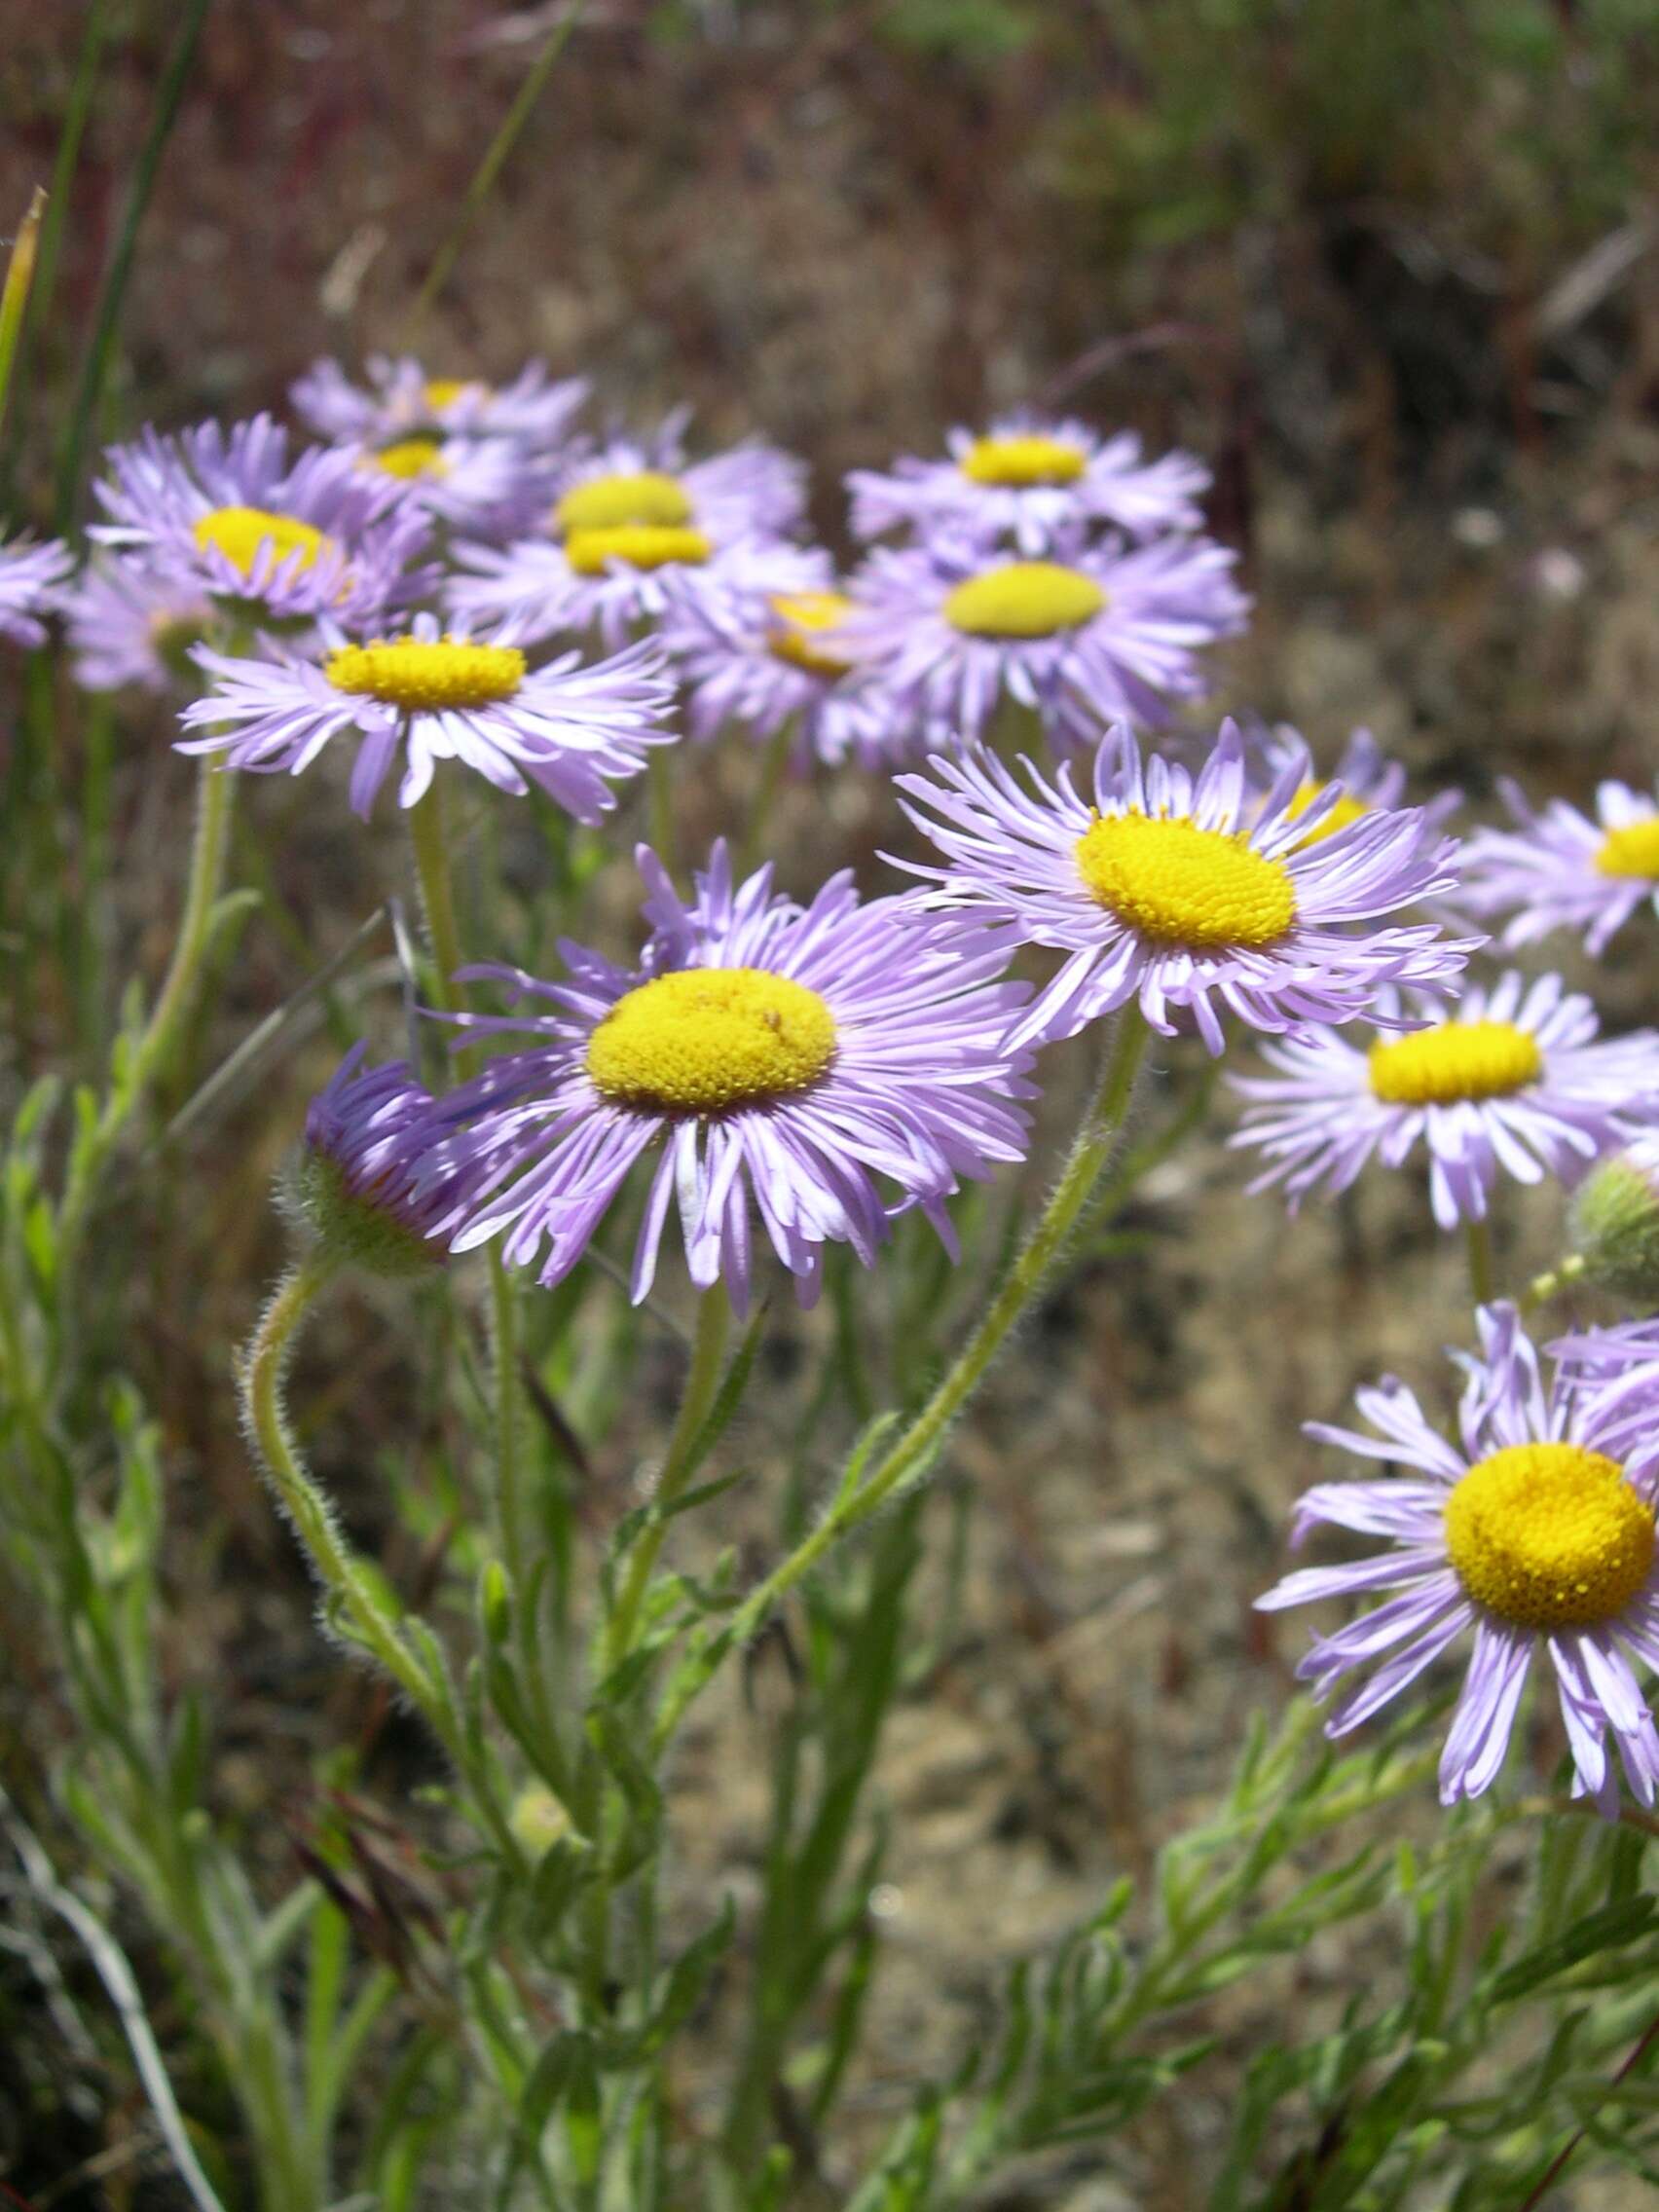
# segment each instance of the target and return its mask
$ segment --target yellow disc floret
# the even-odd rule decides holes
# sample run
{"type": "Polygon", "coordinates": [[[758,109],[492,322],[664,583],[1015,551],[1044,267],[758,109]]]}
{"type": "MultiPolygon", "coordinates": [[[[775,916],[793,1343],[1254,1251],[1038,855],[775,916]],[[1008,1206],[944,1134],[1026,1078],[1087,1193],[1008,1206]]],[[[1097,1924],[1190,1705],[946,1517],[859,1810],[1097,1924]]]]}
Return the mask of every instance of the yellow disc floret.
{"type": "Polygon", "coordinates": [[[673,1115],[712,1116],[779,1099],[806,1090],[826,1073],[835,1053],[836,1032],[833,1016],[820,994],[792,979],[760,969],[682,969],[653,979],[626,993],[592,1033],[586,1053],[587,1072],[600,1094],[618,1104],[673,1115]]]}
{"type": "Polygon", "coordinates": [[[644,525],[625,525],[612,528],[585,529],[573,534],[567,542],[566,553],[571,569],[581,575],[602,575],[612,561],[637,570],[655,570],[669,565],[699,566],[709,561],[713,551],[712,541],[696,529],[644,525]]]}
{"type": "Polygon", "coordinates": [[[1512,1024],[1500,1021],[1445,1022],[1410,1035],[1373,1045],[1368,1056],[1370,1086],[1375,1098],[1389,1104],[1447,1105],[1511,1095],[1536,1081],[1544,1071],[1543,1055],[1534,1036],[1512,1024]]]}
{"type": "MultiPolygon", "coordinates": [[[[1371,810],[1365,803],[1345,791],[1325,817],[1309,830],[1293,849],[1302,850],[1319,843],[1364,817],[1371,810]]],[[[1302,783],[1285,811],[1285,819],[1295,820],[1307,812],[1328,788],[1324,781],[1309,780],[1302,783]]]]}
{"type": "Polygon", "coordinates": [[[1659,814],[1636,820],[1609,830],[1596,856],[1596,866],[1599,872],[1611,877],[1659,880],[1659,814]]]}
{"type": "Polygon", "coordinates": [[[1506,1447],[1476,1463],[1456,1484],[1445,1505],[1444,1524],[1448,1557],[1467,1596],[1490,1613],[1514,1626],[1542,1631],[1595,1626],[1618,1615],[1641,1591],[1652,1567],[1655,1548],[1654,1513],[1628,1482],[1617,1461],[1573,1443],[1553,1442],[1506,1447]]]}
{"type": "Polygon", "coordinates": [[[1082,475],[1087,464],[1087,454],[1068,442],[1041,435],[978,438],[964,454],[960,462],[962,473],[980,487],[1022,488],[1068,485],[1082,475]]]}
{"type": "Polygon", "coordinates": [[[472,391],[484,392],[489,388],[476,380],[462,379],[433,379],[426,382],[424,387],[424,402],[434,414],[443,412],[465,394],[472,391]]]}
{"type": "Polygon", "coordinates": [[[302,571],[311,570],[321,555],[335,551],[333,540],[316,528],[296,517],[249,506],[235,505],[213,509],[197,519],[192,535],[200,551],[216,550],[244,575],[251,574],[258,560],[269,548],[274,564],[287,564],[302,571]]]}
{"type": "Polygon", "coordinates": [[[845,674],[852,663],[822,642],[822,634],[837,630],[855,610],[852,600],[834,591],[771,596],[770,608],[777,620],[767,639],[772,655],[813,675],[833,679],[845,674]]]}
{"type": "Polygon", "coordinates": [[[364,459],[363,465],[406,481],[441,476],[447,471],[440,441],[433,437],[416,436],[392,443],[364,459]]]}
{"type": "Polygon", "coordinates": [[[1127,927],[1154,942],[1196,949],[1267,946],[1283,937],[1297,917],[1294,888],[1285,865],[1253,851],[1245,834],[1200,828],[1189,821],[1132,813],[1097,818],[1075,846],[1078,866],[1090,896],[1127,927]]]}
{"type": "Polygon", "coordinates": [[[1106,607],[1106,594],[1094,580],[1078,570],[1049,562],[1014,562],[991,569],[961,583],[947,596],[942,609],[945,620],[962,633],[985,637],[1035,638],[1054,635],[1088,623],[1106,607]]]}
{"type": "Polygon", "coordinates": [[[691,524],[695,515],[691,501],[682,485],[672,476],[653,471],[602,476],[580,483],[566,492],[553,510],[553,527],[558,534],[569,536],[580,532],[614,529],[635,524],[678,529],[691,524]]]}
{"type": "Polygon", "coordinates": [[[515,647],[480,645],[447,636],[434,640],[406,636],[337,647],[325,659],[322,672],[337,691],[370,697],[409,714],[474,710],[505,701],[518,693],[526,674],[526,655],[515,647]]]}

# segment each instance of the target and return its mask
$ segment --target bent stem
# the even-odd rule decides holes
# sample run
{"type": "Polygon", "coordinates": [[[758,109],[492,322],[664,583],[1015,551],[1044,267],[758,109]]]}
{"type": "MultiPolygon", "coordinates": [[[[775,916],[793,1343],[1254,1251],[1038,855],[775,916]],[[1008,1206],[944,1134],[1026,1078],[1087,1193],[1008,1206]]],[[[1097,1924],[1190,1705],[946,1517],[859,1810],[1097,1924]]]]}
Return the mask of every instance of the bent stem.
{"type": "Polygon", "coordinates": [[[244,1415],[252,1441],[314,1573],[339,1604],[360,1639],[454,1752],[457,1744],[447,1700],[341,1533],[330,1503],[305,1468],[287,1422],[281,1386],[300,1327],[318,1295],[340,1271],[340,1261],[320,1251],[309,1257],[280,1281],[242,1358],[240,1377],[244,1415]]]}
{"type": "Polygon", "coordinates": [[[636,1542],[623,1587],[606,1629],[602,1670],[608,1675],[630,1652],[640,1611],[666,1535],[668,1512],[695,1469],[694,1446],[713,1407],[719,1383],[730,1314],[729,1302],[723,1285],[718,1282],[701,1294],[691,1359],[653,1503],[654,1516],[636,1542]]]}
{"type": "MultiPolygon", "coordinates": [[[[1088,1107],[1057,1183],[1005,1279],[959,1354],[919,1413],[867,1477],[841,1490],[816,1528],[735,1612],[720,1647],[747,1641],[758,1630],[778,1602],[845,1535],[921,1476],[944,1434],[976,1391],[1012,1329],[1037,1297],[1099,1184],[1124,1122],[1148,1039],[1148,1027],[1137,1006],[1131,1003],[1121,1015],[1100,1090],[1088,1107]]],[[[668,1693],[656,1725],[656,1742],[664,1744],[702,1682],[688,1671],[668,1693]]]]}
{"type": "Polygon", "coordinates": [[[112,1088],[91,1135],[77,1151],[64,1197],[60,1234],[66,1281],[104,1170],[125,1129],[151,1088],[168,1072],[194,1009],[213,934],[213,919],[222,890],[233,814],[234,773],[204,759],[199,772],[197,812],[184,906],[171,959],[158,998],[121,1079],[112,1088]]]}

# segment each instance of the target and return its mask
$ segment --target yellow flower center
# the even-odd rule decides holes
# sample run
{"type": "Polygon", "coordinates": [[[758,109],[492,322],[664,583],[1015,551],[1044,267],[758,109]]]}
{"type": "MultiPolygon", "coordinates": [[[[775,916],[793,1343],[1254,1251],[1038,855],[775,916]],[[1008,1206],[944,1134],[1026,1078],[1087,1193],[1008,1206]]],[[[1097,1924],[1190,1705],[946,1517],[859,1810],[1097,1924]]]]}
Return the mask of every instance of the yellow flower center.
{"type": "Polygon", "coordinates": [[[638,570],[653,570],[670,565],[698,566],[708,561],[714,551],[711,539],[702,532],[689,528],[647,525],[622,525],[617,527],[585,529],[576,532],[567,540],[566,553],[571,569],[583,575],[600,575],[613,560],[638,570]]]}
{"type": "MultiPolygon", "coordinates": [[[[1327,816],[1304,835],[1293,849],[1303,850],[1317,844],[1364,817],[1370,810],[1366,803],[1345,792],[1327,816]]],[[[1305,781],[1294,795],[1286,811],[1286,819],[1299,819],[1325,792],[1327,784],[1320,780],[1305,781]]]]}
{"type": "Polygon", "coordinates": [[[1616,827],[1608,832],[1596,856],[1598,872],[1612,877],[1657,880],[1659,876],[1659,814],[1616,827]]]}
{"type": "Polygon", "coordinates": [[[424,384],[423,395],[425,405],[435,413],[441,413],[467,392],[488,389],[476,379],[432,379],[424,384]]]}
{"type": "Polygon", "coordinates": [[[1533,1035],[1503,1021],[1448,1022],[1372,1047],[1368,1056],[1370,1087],[1375,1097],[1387,1104],[1445,1105],[1510,1095],[1537,1080],[1543,1071],[1543,1055],[1533,1035]]]}
{"type": "Polygon", "coordinates": [[[961,472],[977,485],[988,487],[1026,488],[1073,483],[1087,467],[1087,455],[1071,444],[1046,436],[1033,435],[977,439],[961,459],[961,472]]]}
{"type": "Polygon", "coordinates": [[[334,688],[351,695],[369,696],[408,714],[478,709],[509,699],[518,692],[526,672],[525,654],[516,648],[473,644],[447,636],[432,641],[406,636],[335,648],[323,663],[323,673],[334,688]]]}
{"type": "Polygon", "coordinates": [[[1084,882],[1096,902],[1146,940],[1196,949],[1267,946],[1283,937],[1297,917],[1294,888],[1286,866],[1252,850],[1245,834],[1199,828],[1189,821],[1131,813],[1096,818],[1075,848],[1084,882]]]}
{"type": "Polygon", "coordinates": [[[778,658],[814,675],[832,680],[846,674],[852,663],[817,640],[822,633],[837,630],[854,611],[854,603],[841,593],[812,592],[772,596],[769,605],[778,621],[768,638],[769,650],[778,658]]]}
{"type": "Polygon", "coordinates": [[[395,442],[365,458],[362,464],[407,482],[427,477],[440,477],[447,472],[440,440],[427,436],[417,436],[395,442]]]}
{"type": "Polygon", "coordinates": [[[198,550],[215,549],[245,576],[251,573],[264,549],[271,548],[277,563],[290,563],[297,554],[297,570],[310,571],[320,556],[334,551],[333,541],[317,529],[296,517],[253,507],[235,505],[210,510],[196,521],[193,534],[198,550]]]}
{"type": "Polygon", "coordinates": [[[1106,607],[1106,595],[1093,580],[1077,570],[1047,562],[1014,562],[983,572],[961,583],[945,598],[943,616],[959,632],[987,637],[1033,638],[1050,636],[1087,623],[1106,607]]]}
{"type": "Polygon", "coordinates": [[[678,480],[664,473],[650,471],[602,476],[574,486],[562,497],[553,510],[554,531],[564,535],[639,525],[680,529],[692,524],[694,507],[678,480]]]}
{"type": "Polygon", "coordinates": [[[1515,1626],[1543,1631],[1593,1626],[1617,1616],[1641,1589],[1654,1563],[1655,1514],[1635,1492],[1614,1460],[1579,1445],[1558,1442],[1505,1447],[1477,1463],[1457,1482],[1443,1510],[1448,1557],[1467,1596],[1487,1611],[1515,1626]]]}
{"type": "Polygon", "coordinates": [[[710,1116],[793,1095],[808,1088],[824,1075],[835,1054],[836,1029],[830,1008],[816,992],[793,980],[759,969],[682,969],[651,980],[626,993],[592,1033],[586,1055],[588,1074],[601,1094],[616,1103],[669,1114],[710,1116]]]}

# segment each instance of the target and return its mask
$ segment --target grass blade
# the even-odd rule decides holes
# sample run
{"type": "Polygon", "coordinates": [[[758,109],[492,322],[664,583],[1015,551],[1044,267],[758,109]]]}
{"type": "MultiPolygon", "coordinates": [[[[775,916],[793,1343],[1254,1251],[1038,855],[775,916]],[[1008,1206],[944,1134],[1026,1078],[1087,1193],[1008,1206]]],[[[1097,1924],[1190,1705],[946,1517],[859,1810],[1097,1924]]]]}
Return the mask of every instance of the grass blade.
{"type": "Polygon", "coordinates": [[[60,452],[55,509],[56,534],[67,535],[72,526],[88,436],[101,406],[125,295],[133,263],[137,236],[179,108],[210,0],[190,0],[159,89],[148,132],[134,167],[120,229],[100,293],[92,338],[74,406],[60,452]]]}

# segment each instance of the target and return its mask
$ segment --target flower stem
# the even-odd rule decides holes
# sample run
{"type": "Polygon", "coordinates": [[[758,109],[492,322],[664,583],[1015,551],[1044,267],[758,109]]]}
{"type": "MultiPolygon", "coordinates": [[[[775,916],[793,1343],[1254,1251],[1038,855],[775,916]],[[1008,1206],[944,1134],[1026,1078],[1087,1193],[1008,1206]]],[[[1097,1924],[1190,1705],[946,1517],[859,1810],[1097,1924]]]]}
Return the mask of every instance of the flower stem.
{"type": "Polygon", "coordinates": [[[664,867],[673,872],[676,849],[674,796],[668,766],[666,748],[653,747],[648,755],[646,766],[647,819],[651,845],[664,867]]]}
{"type": "Polygon", "coordinates": [[[1475,1304],[1481,1306],[1491,1304],[1493,1294],[1493,1272],[1490,1226],[1489,1221],[1470,1218],[1465,1225],[1466,1250],[1471,1293],[1475,1304]]]}
{"type": "Polygon", "coordinates": [[[361,1640],[443,1739],[454,1748],[448,1702],[342,1534],[329,1502],[305,1468],[289,1429],[282,1402],[282,1382],[297,1334],[317,1296],[339,1271],[340,1262],[321,1252],[313,1254],[284,1277],[269,1304],[243,1357],[240,1380],[247,1427],[281,1503],[319,1581],[337,1598],[361,1640]]]}
{"type": "Polygon", "coordinates": [[[783,719],[762,754],[753,807],[741,849],[737,872],[740,878],[752,871],[762,860],[765,835],[777,795],[786,773],[796,737],[797,718],[791,714],[783,719]]]}
{"type": "Polygon", "coordinates": [[[722,1284],[718,1283],[701,1294],[691,1359],[653,1504],[658,1515],[643,1530],[633,1550],[628,1572],[605,1632],[603,1671],[609,1674],[630,1651],[639,1616],[667,1530],[666,1509],[674,1502],[694,1471],[693,1447],[714,1404],[720,1379],[730,1315],[729,1300],[722,1284]]]}
{"type": "MultiPolygon", "coordinates": [[[[757,1631],[779,1600],[806,1575],[844,1534],[870,1517],[924,1471],[942,1436],[975,1393],[1011,1331],[1038,1295],[1101,1181],[1125,1119],[1149,1036],[1140,1009],[1131,1003],[1120,1017],[1101,1088],[1086,1111],[1057,1184],[1010,1271],[959,1354],[925,1404],[868,1476],[839,1493],[816,1528],[734,1612],[725,1642],[744,1641],[757,1631]]],[[[693,1673],[685,1673],[666,1699],[656,1725],[656,1741],[663,1744],[701,1684],[693,1673]]]]}
{"type": "Polygon", "coordinates": [[[440,1011],[453,1014],[459,1009],[460,999],[454,977],[462,961],[451,889],[442,787],[436,779],[407,814],[421,902],[435,965],[432,995],[440,1011]]]}

